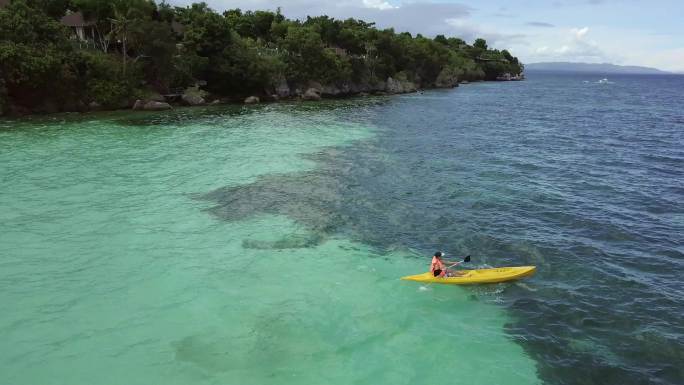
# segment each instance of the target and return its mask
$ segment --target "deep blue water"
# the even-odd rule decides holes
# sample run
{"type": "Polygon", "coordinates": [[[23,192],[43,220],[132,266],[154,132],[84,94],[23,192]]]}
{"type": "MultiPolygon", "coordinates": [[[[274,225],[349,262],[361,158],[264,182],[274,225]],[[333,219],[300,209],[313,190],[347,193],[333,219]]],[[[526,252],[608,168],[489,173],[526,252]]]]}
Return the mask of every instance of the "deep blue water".
{"type": "Polygon", "coordinates": [[[612,76],[607,83],[597,83],[604,76],[532,74],[523,82],[469,84],[455,90],[435,91],[386,99],[370,105],[360,102],[330,107],[350,121],[373,123],[380,131],[376,138],[353,147],[318,155],[318,172],[265,178],[248,187],[230,188],[210,196],[224,205],[215,212],[227,218],[250,199],[234,198],[258,196],[257,201],[270,201],[283,193],[298,204],[266,208],[256,203],[251,209],[281,212],[324,233],[342,233],[386,251],[408,246],[427,254],[439,248],[459,255],[472,254],[479,265],[538,265],[537,277],[518,285],[504,285],[500,302],[517,320],[507,325],[507,331],[538,363],[539,376],[548,384],[684,384],[684,96],[683,76],[612,76]],[[317,210],[302,212],[302,203],[317,210]]]}
{"type": "Polygon", "coordinates": [[[507,286],[503,304],[519,319],[507,328],[538,362],[540,376],[550,384],[684,384],[684,166],[684,76],[611,76],[605,84],[596,83],[602,76],[533,74],[524,82],[474,84],[447,91],[404,97],[391,102],[370,119],[386,129],[375,147],[352,157],[377,166],[375,173],[350,173],[360,189],[349,194],[351,202],[362,196],[368,204],[351,203],[355,218],[362,217],[363,237],[385,246],[396,242],[410,244],[425,251],[442,247],[460,254],[472,254],[492,265],[535,264],[540,270],[527,291],[517,286],[507,286]],[[376,154],[386,154],[389,159],[377,160],[376,154]]]}

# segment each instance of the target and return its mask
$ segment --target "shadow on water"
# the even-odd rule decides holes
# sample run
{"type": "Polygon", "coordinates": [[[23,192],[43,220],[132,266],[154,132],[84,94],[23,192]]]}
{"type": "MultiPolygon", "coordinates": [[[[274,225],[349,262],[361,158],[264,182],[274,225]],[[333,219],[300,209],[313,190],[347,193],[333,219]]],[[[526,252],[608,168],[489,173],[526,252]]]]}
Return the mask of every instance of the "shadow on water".
{"type": "Polygon", "coordinates": [[[112,117],[115,123],[124,126],[142,127],[149,126],[165,126],[169,125],[180,126],[191,123],[196,124],[198,120],[210,123],[219,119],[230,118],[236,118],[258,114],[288,111],[294,114],[337,112],[344,109],[366,107],[386,102],[386,98],[374,97],[370,98],[347,99],[339,101],[326,100],[318,103],[307,103],[296,101],[287,101],[276,103],[267,103],[252,105],[226,104],[211,106],[189,107],[177,107],[170,111],[152,112],[141,111],[137,112],[128,111],[115,113],[112,117]]]}
{"type": "Polygon", "coordinates": [[[391,99],[381,96],[371,96],[371,97],[343,99],[339,100],[325,100],[315,103],[307,103],[299,101],[284,101],[276,103],[265,103],[253,105],[223,104],[213,106],[177,107],[164,111],[141,111],[123,110],[80,113],[73,112],[42,115],[32,115],[16,118],[8,118],[0,117],[0,131],[11,131],[41,128],[67,127],[82,124],[108,122],[124,127],[153,127],[182,126],[186,124],[195,124],[199,121],[205,121],[209,123],[218,119],[242,117],[257,114],[288,111],[294,114],[321,113],[330,112],[337,113],[341,111],[358,109],[387,103],[391,99]]]}

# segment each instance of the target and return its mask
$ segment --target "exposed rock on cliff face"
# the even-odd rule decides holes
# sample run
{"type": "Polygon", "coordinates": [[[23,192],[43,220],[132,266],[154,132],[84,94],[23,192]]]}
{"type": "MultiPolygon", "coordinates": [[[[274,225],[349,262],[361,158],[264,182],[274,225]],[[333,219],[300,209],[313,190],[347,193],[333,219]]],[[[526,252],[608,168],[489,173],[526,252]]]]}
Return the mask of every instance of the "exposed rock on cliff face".
{"type": "Polygon", "coordinates": [[[321,93],[319,89],[313,88],[309,88],[302,96],[303,101],[304,100],[320,100],[321,98],[321,93]]]}
{"type": "Polygon", "coordinates": [[[258,97],[254,96],[248,96],[244,101],[245,104],[255,104],[260,103],[260,99],[258,97]]]}
{"type": "Polygon", "coordinates": [[[280,98],[286,98],[290,96],[291,95],[291,91],[289,86],[287,82],[284,78],[278,80],[275,84],[274,90],[276,95],[280,98]]]}
{"type": "Polygon", "coordinates": [[[390,93],[401,93],[403,92],[403,88],[401,82],[392,78],[393,77],[388,77],[386,84],[386,91],[390,93]]]}
{"type": "Polygon", "coordinates": [[[343,82],[332,84],[322,86],[321,92],[320,93],[322,97],[329,97],[333,98],[354,95],[362,93],[372,93],[383,92],[385,91],[386,83],[382,81],[374,83],[364,82],[343,82]]]}
{"type": "Polygon", "coordinates": [[[322,96],[331,97],[338,97],[342,95],[347,94],[336,85],[334,84],[331,85],[326,85],[322,87],[321,94],[322,96]]]}
{"type": "Polygon", "coordinates": [[[319,94],[321,94],[323,89],[323,87],[320,82],[314,81],[310,81],[306,84],[308,85],[304,88],[308,91],[310,89],[316,90],[315,91],[319,94]]]}
{"type": "Polygon", "coordinates": [[[437,77],[435,82],[435,86],[439,88],[452,88],[458,86],[458,76],[456,72],[452,69],[448,68],[444,68],[437,77]]]}
{"type": "Polygon", "coordinates": [[[289,97],[299,97],[305,100],[318,100],[321,98],[336,98],[364,93],[367,94],[377,93],[384,94],[387,90],[388,83],[393,90],[391,93],[399,93],[415,91],[416,87],[412,82],[391,79],[387,82],[383,81],[339,82],[327,84],[322,84],[316,81],[310,81],[296,85],[291,88],[283,80],[275,89],[276,95],[268,95],[270,100],[276,100],[289,97]]]}
{"type": "Polygon", "coordinates": [[[389,76],[386,83],[385,91],[391,94],[397,94],[402,93],[415,92],[417,89],[416,85],[412,82],[407,80],[399,79],[395,79],[389,76]]]}

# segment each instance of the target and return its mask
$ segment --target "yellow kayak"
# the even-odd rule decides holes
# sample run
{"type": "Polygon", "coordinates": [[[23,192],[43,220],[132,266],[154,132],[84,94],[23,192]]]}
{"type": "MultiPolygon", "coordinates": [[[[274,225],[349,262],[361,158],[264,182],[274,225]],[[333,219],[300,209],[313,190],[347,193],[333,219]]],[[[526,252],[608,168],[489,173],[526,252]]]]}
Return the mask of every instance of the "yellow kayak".
{"type": "Polygon", "coordinates": [[[536,270],[536,266],[521,266],[517,267],[506,267],[485,269],[467,270],[461,270],[457,271],[460,275],[452,277],[435,277],[429,272],[421,274],[402,277],[401,280],[407,280],[428,283],[453,284],[460,285],[504,282],[514,280],[533,275],[536,270]]]}

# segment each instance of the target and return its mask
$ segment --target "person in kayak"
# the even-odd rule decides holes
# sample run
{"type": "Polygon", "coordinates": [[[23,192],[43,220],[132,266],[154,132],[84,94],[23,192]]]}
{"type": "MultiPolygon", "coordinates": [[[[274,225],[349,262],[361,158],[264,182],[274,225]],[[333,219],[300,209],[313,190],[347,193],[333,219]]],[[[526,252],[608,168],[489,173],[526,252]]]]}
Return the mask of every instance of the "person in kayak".
{"type": "Polygon", "coordinates": [[[436,251],[433,257],[431,264],[430,271],[434,277],[447,277],[451,276],[459,274],[448,270],[448,267],[458,266],[463,261],[455,262],[441,260],[444,255],[441,251],[436,251]],[[451,264],[447,267],[445,263],[451,264]]]}

